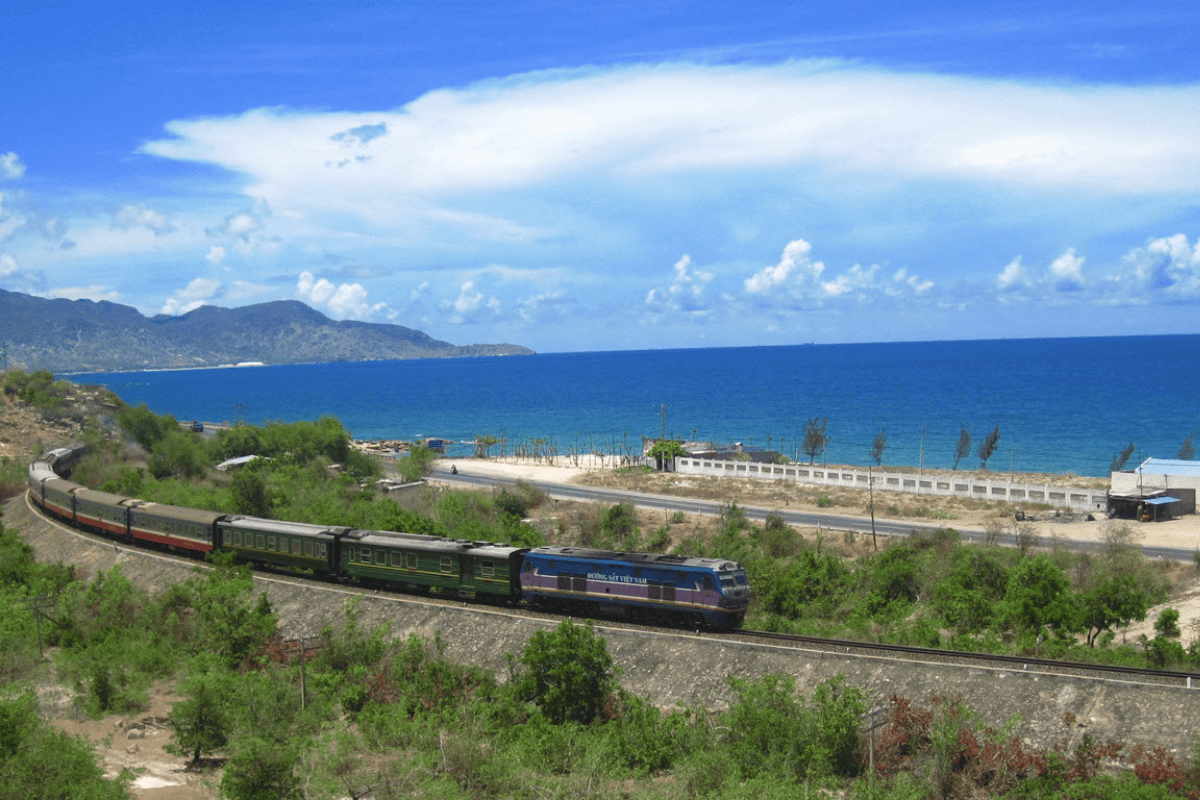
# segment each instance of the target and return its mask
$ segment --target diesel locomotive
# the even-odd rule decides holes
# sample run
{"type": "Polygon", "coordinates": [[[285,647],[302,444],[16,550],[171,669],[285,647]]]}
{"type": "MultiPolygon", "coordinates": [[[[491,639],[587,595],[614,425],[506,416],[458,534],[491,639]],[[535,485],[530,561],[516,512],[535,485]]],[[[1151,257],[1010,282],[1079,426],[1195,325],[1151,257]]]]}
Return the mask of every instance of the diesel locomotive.
{"type": "Polygon", "coordinates": [[[128,543],[201,555],[223,550],[252,565],[288,569],[304,575],[402,591],[445,594],[492,603],[515,604],[579,615],[602,615],[703,627],[740,627],[752,595],[744,566],[730,560],[555,546],[531,548],[388,531],[377,531],[265,519],[154,503],[87,488],[69,480],[71,470],[84,451],[80,446],[50,450],[27,467],[30,497],[44,511],[67,522],[128,543]]]}

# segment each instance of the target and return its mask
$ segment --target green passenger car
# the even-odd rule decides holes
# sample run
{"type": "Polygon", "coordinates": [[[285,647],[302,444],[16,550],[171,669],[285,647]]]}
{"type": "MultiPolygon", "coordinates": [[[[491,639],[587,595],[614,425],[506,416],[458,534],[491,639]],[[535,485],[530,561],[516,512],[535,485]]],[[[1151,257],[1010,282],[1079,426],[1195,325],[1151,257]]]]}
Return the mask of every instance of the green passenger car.
{"type": "Polygon", "coordinates": [[[293,569],[308,570],[321,575],[336,574],[337,538],[347,528],[279,521],[247,517],[228,517],[217,522],[221,538],[221,546],[240,559],[261,564],[272,564],[293,569]]]}
{"type": "Polygon", "coordinates": [[[408,586],[425,591],[436,589],[441,593],[469,596],[485,596],[508,600],[519,596],[519,563],[513,567],[513,554],[524,550],[506,546],[382,531],[353,530],[340,539],[340,558],[342,573],[349,578],[368,584],[408,586]]]}

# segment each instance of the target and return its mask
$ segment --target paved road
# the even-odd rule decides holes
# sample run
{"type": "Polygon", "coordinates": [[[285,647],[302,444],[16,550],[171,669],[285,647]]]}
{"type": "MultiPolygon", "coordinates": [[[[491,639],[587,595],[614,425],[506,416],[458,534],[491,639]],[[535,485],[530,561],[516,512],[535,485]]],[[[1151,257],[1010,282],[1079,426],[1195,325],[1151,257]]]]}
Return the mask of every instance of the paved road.
{"type": "MultiPolygon", "coordinates": [[[[723,506],[722,502],[532,480],[521,480],[543,492],[553,499],[612,504],[627,502],[641,509],[660,510],[669,516],[677,511],[693,514],[720,515],[723,506]]],[[[873,524],[869,518],[738,504],[739,508],[752,520],[763,521],[769,515],[777,515],[791,526],[870,534],[904,536],[919,532],[932,532],[948,525],[905,521],[876,520],[873,524]]],[[[487,475],[470,475],[463,471],[455,474],[435,464],[432,477],[464,487],[489,488],[496,486],[514,486],[517,480],[487,475]]],[[[1142,551],[1147,557],[1192,562],[1195,551],[1181,548],[1143,547],[1142,551]]],[[[954,526],[965,542],[984,543],[987,535],[983,529],[954,526]]],[[[1073,550],[1098,552],[1105,546],[1102,542],[1064,540],[1062,546],[1073,550]]],[[[996,544],[1013,547],[1017,546],[1016,536],[1007,534],[997,537],[996,544]]]]}

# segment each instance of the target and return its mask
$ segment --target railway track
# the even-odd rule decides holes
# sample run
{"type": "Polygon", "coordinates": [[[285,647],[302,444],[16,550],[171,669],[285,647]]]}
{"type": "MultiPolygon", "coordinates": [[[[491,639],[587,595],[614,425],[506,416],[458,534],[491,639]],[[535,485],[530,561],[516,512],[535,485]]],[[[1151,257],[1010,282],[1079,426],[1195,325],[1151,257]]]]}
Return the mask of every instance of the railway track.
{"type": "MultiPolygon", "coordinates": [[[[896,659],[923,663],[1061,676],[1200,689],[1200,673],[1061,661],[1043,658],[976,653],[741,629],[718,631],[693,630],[628,622],[616,618],[596,617],[595,622],[601,627],[633,631],[653,635],[682,635],[747,644],[757,643],[767,646],[856,657],[896,659]]],[[[325,580],[319,581],[282,569],[266,569],[256,566],[254,572],[259,578],[297,586],[335,590],[342,593],[389,597],[395,601],[458,608],[464,608],[464,598],[434,594],[410,594],[325,580]]],[[[29,513],[46,524],[80,539],[140,556],[164,559],[183,565],[196,566],[196,557],[128,545],[66,524],[45,514],[25,496],[25,503],[29,513]]],[[[522,607],[469,602],[471,608],[486,609],[515,618],[553,623],[562,620],[562,616],[522,607]]]]}

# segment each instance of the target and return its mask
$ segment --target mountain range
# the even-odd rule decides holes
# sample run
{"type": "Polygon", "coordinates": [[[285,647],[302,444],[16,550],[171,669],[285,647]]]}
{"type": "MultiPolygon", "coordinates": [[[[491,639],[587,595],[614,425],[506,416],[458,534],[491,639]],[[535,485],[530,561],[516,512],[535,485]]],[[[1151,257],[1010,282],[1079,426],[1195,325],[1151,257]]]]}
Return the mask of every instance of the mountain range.
{"type": "Polygon", "coordinates": [[[533,350],[514,344],[455,345],[435,339],[420,331],[398,325],[333,320],[299,301],[277,301],[229,309],[205,305],[180,316],[159,315],[147,317],[131,307],[106,301],[47,299],[0,289],[0,347],[5,361],[0,366],[64,373],[207,367],[248,362],[271,364],[308,363],[531,354],[533,350]]]}

